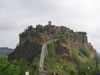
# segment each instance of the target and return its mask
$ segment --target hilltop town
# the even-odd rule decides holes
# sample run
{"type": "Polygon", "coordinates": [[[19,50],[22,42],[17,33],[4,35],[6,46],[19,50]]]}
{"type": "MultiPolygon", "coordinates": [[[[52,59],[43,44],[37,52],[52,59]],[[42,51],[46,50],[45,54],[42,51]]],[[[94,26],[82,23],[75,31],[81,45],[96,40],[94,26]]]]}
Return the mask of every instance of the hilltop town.
{"type": "MultiPolygon", "coordinates": [[[[69,28],[68,28],[64,26],[59,26],[53,25],[51,21],[49,21],[47,25],[40,25],[40,24],[35,27],[37,28],[33,28],[33,26],[30,26],[23,31],[25,32],[20,33],[19,36],[20,39],[19,44],[16,48],[14,52],[9,55],[9,61],[13,60],[15,59],[19,61],[19,60],[24,59],[28,60],[29,62],[34,64],[35,66],[39,67],[39,63],[41,61],[40,58],[42,58],[44,62],[42,62],[42,69],[43,67],[45,71],[53,72],[55,71],[59,72],[59,70],[61,70],[60,75],[62,74],[62,71],[67,72],[60,68],[58,70],[56,66],[55,68],[54,65],[58,66],[59,67],[61,63],[63,67],[64,65],[68,66],[67,64],[68,62],[72,63],[69,65],[75,65],[73,66],[74,70],[76,65],[77,66],[79,64],[86,64],[87,62],[89,63],[93,61],[93,63],[95,63],[94,61],[96,53],[96,52],[92,45],[88,41],[87,33],[85,32],[75,32],[69,28]],[[36,59],[38,59],[38,65],[35,65],[36,59]],[[40,54],[42,53],[45,55],[41,57],[42,54],[40,54]],[[52,41],[51,43],[48,43],[48,41],[52,41]],[[55,40],[57,41],[53,41],[53,40],[57,39],[55,40]],[[52,63],[55,62],[56,64],[52,63]],[[43,47],[44,45],[45,47],[45,48],[43,47]],[[46,51],[47,49],[47,53],[46,51]],[[46,56],[45,54],[46,52],[46,56]],[[50,62],[51,60],[51,64],[50,62]],[[43,50],[45,51],[42,51],[43,50]],[[49,66],[50,65],[52,66],[49,66]]],[[[39,69],[38,67],[38,71],[39,71],[39,69]]],[[[64,67],[67,68],[69,67],[64,67]]],[[[36,70],[37,70],[37,69],[33,69],[36,70]]]]}

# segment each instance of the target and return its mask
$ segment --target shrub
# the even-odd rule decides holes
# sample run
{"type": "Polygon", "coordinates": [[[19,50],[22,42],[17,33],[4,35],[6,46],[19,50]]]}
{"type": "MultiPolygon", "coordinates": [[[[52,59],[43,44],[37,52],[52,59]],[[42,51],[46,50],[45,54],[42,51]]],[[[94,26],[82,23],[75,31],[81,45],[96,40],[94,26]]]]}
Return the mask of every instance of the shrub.
{"type": "Polygon", "coordinates": [[[8,61],[8,57],[2,58],[1,56],[0,59],[0,75],[24,75],[26,71],[29,71],[30,73],[30,75],[32,75],[31,72],[32,72],[31,68],[27,66],[27,61],[23,60],[18,61],[18,62],[14,60],[15,61],[10,62],[8,61]]]}
{"type": "Polygon", "coordinates": [[[88,34],[85,32],[75,32],[75,34],[86,35],[88,34]]]}
{"type": "Polygon", "coordinates": [[[38,36],[39,35],[39,31],[35,29],[31,29],[30,31],[31,35],[38,36]]]}
{"type": "Polygon", "coordinates": [[[96,74],[95,65],[92,69],[89,65],[90,69],[88,69],[88,65],[80,64],[82,65],[78,65],[77,67],[78,71],[78,75],[95,75],[96,74]]]}
{"type": "Polygon", "coordinates": [[[84,56],[89,57],[90,55],[88,51],[84,49],[81,48],[80,51],[84,56]]]}
{"type": "Polygon", "coordinates": [[[31,24],[30,27],[29,25],[27,31],[28,29],[28,31],[34,28],[33,27],[31,24]]]}
{"type": "Polygon", "coordinates": [[[31,35],[35,36],[39,36],[39,34],[40,34],[38,30],[37,30],[31,26],[27,26],[29,27],[25,29],[24,32],[20,33],[19,36],[21,37],[25,37],[30,34],[31,35]]]}

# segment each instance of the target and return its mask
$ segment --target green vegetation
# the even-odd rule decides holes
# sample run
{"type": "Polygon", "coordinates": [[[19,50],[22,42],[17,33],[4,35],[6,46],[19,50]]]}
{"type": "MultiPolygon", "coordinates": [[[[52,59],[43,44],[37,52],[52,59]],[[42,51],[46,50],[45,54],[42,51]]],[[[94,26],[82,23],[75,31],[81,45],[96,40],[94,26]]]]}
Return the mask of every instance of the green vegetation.
{"type": "Polygon", "coordinates": [[[78,71],[78,75],[95,75],[96,73],[95,66],[93,66],[93,67],[82,64],[77,67],[78,71]]]}
{"type": "Polygon", "coordinates": [[[90,59],[89,56],[88,52],[85,50],[84,52],[84,49],[79,50],[73,49],[72,50],[73,57],[74,57],[81,63],[77,65],[78,73],[78,75],[95,75],[96,73],[95,69],[96,67],[95,63],[96,63],[95,59],[90,59]]]}
{"type": "Polygon", "coordinates": [[[32,70],[31,67],[27,66],[27,61],[23,60],[19,61],[18,62],[14,60],[15,61],[10,62],[8,61],[8,57],[2,58],[1,56],[0,59],[0,75],[25,75],[25,72],[28,71],[31,73],[29,74],[32,75],[31,72],[32,74],[32,70]]]}
{"type": "Polygon", "coordinates": [[[87,56],[87,51],[83,51],[83,49],[80,50],[72,49],[72,55],[80,61],[78,62],[87,63],[85,62],[90,61],[89,54],[87,56]]]}
{"type": "Polygon", "coordinates": [[[30,64],[27,60],[23,59],[19,61],[14,60],[10,62],[8,61],[8,57],[2,58],[1,56],[0,58],[0,75],[25,75],[25,71],[26,73],[28,71],[30,75],[38,75],[39,73],[39,57],[34,58],[33,62],[30,64]]]}
{"type": "MultiPolygon", "coordinates": [[[[59,73],[59,75],[64,75],[62,74],[67,75],[95,75],[96,71],[95,70],[95,66],[92,61],[90,63],[88,60],[88,63],[86,63],[75,65],[73,63],[69,62],[63,58],[63,57],[58,54],[54,53],[51,57],[50,55],[45,58],[45,62],[44,65],[45,65],[44,67],[45,71],[50,72],[48,73],[55,72],[59,73]]],[[[30,64],[25,60],[21,60],[17,62],[16,60],[12,61],[13,62],[8,62],[8,58],[7,57],[5,58],[1,58],[0,56],[0,75],[24,75],[26,71],[29,71],[30,73],[30,75],[38,75],[39,73],[39,57],[36,57],[33,61],[31,65],[27,65],[30,64]]],[[[100,67],[99,68],[100,70],[100,67]]]]}
{"type": "Polygon", "coordinates": [[[90,59],[89,55],[87,51],[82,51],[85,49],[75,50],[77,49],[72,49],[72,58],[76,59],[78,62],[78,64],[73,64],[73,63],[68,61],[59,54],[60,53],[55,52],[55,45],[56,44],[52,43],[48,45],[50,52],[49,50],[49,54],[50,55],[46,56],[45,61],[45,65],[44,63],[45,67],[44,66],[45,70],[45,71],[50,72],[48,73],[55,72],[59,73],[59,75],[64,75],[62,74],[67,75],[95,75],[96,74],[95,67],[96,66],[95,63],[95,59],[90,59]]]}
{"type": "MultiPolygon", "coordinates": [[[[90,56],[90,52],[89,54],[88,50],[83,49],[83,48],[79,50],[70,48],[73,47],[71,43],[74,43],[69,41],[71,40],[70,36],[74,37],[73,34],[77,35],[83,35],[81,36],[88,34],[84,32],[72,32],[74,33],[59,34],[56,36],[56,40],[58,38],[57,42],[54,42],[48,45],[48,56],[45,57],[44,68],[44,70],[50,73],[55,72],[56,72],[60,75],[95,75],[96,70],[95,69],[95,59],[91,59],[90,56]]],[[[24,60],[8,62],[8,59],[6,58],[0,58],[0,75],[24,75],[25,72],[28,71],[30,72],[30,75],[39,75],[39,67],[40,55],[42,44],[44,42],[48,40],[51,40],[55,38],[49,37],[47,34],[45,38],[44,35],[43,36],[44,39],[46,39],[46,40],[41,42],[42,38],[38,37],[40,35],[39,31],[31,26],[29,26],[24,32],[20,34],[20,38],[26,38],[28,36],[32,38],[27,39],[29,40],[25,39],[24,43],[18,46],[17,49],[18,51],[19,49],[21,54],[21,52],[23,53],[23,57],[22,58],[26,59],[24,60]],[[31,55],[26,55],[29,53],[31,55]],[[36,38],[33,38],[34,37],[36,38]]],[[[99,64],[99,68],[100,70],[100,66],[99,64]]]]}
{"type": "MultiPolygon", "coordinates": [[[[60,74],[58,75],[64,75],[62,74],[67,75],[95,75],[96,71],[95,70],[95,66],[94,61],[93,63],[91,59],[91,62],[89,58],[89,61],[87,60],[84,61],[88,61],[87,62],[75,65],[73,63],[66,61],[63,57],[58,54],[55,54],[51,56],[47,56],[45,60],[45,65],[44,63],[45,67],[45,70],[50,73],[52,72],[56,72],[60,74]]],[[[83,59],[84,60],[85,56],[83,59]]]]}
{"type": "Polygon", "coordinates": [[[58,43],[60,41],[64,42],[66,40],[70,40],[71,38],[70,37],[70,33],[65,33],[67,34],[61,34],[57,35],[58,40],[59,38],[58,43]]]}
{"type": "Polygon", "coordinates": [[[67,34],[61,34],[60,33],[59,38],[64,39],[65,39],[69,40],[70,38],[69,37],[70,33],[65,33],[67,34]]]}
{"type": "Polygon", "coordinates": [[[24,31],[25,32],[22,32],[19,36],[24,38],[28,35],[37,36],[41,35],[40,34],[38,30],[37,31],[35,27],[34,29],[32,25],[28,26],[24,31]]]}
{"type": "Polygon", "coordinates": [[[31,65],[33,73],[33,75],[39,75],[39,65],[40,59],[41,58],[38,57],[34,58],[34,59],[31,65]]]}
{"type": "Polygon", "coordinates": [[[55,54],[51,56],[47,56],[45,60],[45,65],[44,63],[45,67],[45,70],[50,73],[52,72],[56,72],[60,74],[58,75],[64,75],[62,74],[66,75],[73,74],[73,75],[77,75],[77,69],[76,71],[75,66],[68,62],[63,58],[61,58],[63,57],[58,54],[55,54]]]}
{"type": "Polygon", "coordinates": [[[74,32],[75,34],[86,35],[88,34],[85,32],[74,32]]]}
{"type": "Polygon", "coordinates": [[[82,49],[81,47],[80,51],[83,55],[89,57],[90,55],[88,51],[89,50],[82,49]]]}
{"type": "Polygon", "coordinates": [[[48,52],[49,56],[51,56],[55,54],[55,45],[56,44],[52,43],[48,45],[48,50],[49,48],[48,52]]]}

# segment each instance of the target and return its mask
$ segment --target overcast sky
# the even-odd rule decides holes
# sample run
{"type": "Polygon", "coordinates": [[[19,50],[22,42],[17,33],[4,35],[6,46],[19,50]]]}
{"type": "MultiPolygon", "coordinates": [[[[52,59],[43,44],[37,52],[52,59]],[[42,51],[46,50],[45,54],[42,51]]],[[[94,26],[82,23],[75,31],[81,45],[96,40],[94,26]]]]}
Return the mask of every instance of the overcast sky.
{"type": "Polygon", "coordinates": [[[95,49],[97,49],[98,52],[100,52],[100,33],[99,34],[100,26],[100,0],[0,0],[0,47],[5,46],[12,48],[15,48],[19,41],[19,33],[23,31],[28,25],[33,25],[34,27],[38,24],[41,24],[46,25],[49,20],[53,22],[53,24],[61,26],[62,25],[63,25],[72,29],[75,31],[84,31],[88,33],[88,38],[90,43],[91,42],[95,49]]]}

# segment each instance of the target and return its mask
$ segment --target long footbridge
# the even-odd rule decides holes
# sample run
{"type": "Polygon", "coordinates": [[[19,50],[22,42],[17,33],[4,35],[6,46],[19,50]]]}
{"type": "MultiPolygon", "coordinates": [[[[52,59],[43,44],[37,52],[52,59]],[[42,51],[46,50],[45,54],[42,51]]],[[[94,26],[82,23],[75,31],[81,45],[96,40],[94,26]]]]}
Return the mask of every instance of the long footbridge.
{"type": "Polygon", "coordinates": [[[40,61],[39,74],[42,75],[47,75],[49,74],[45,71],[44,70],[44,60],[46,55],[47,57],[48,53],[48,49],[47,45],[55,41],[57,41],[57,39],[52,40],[48,41],[43,44],[40,57],[40,61]]]}

